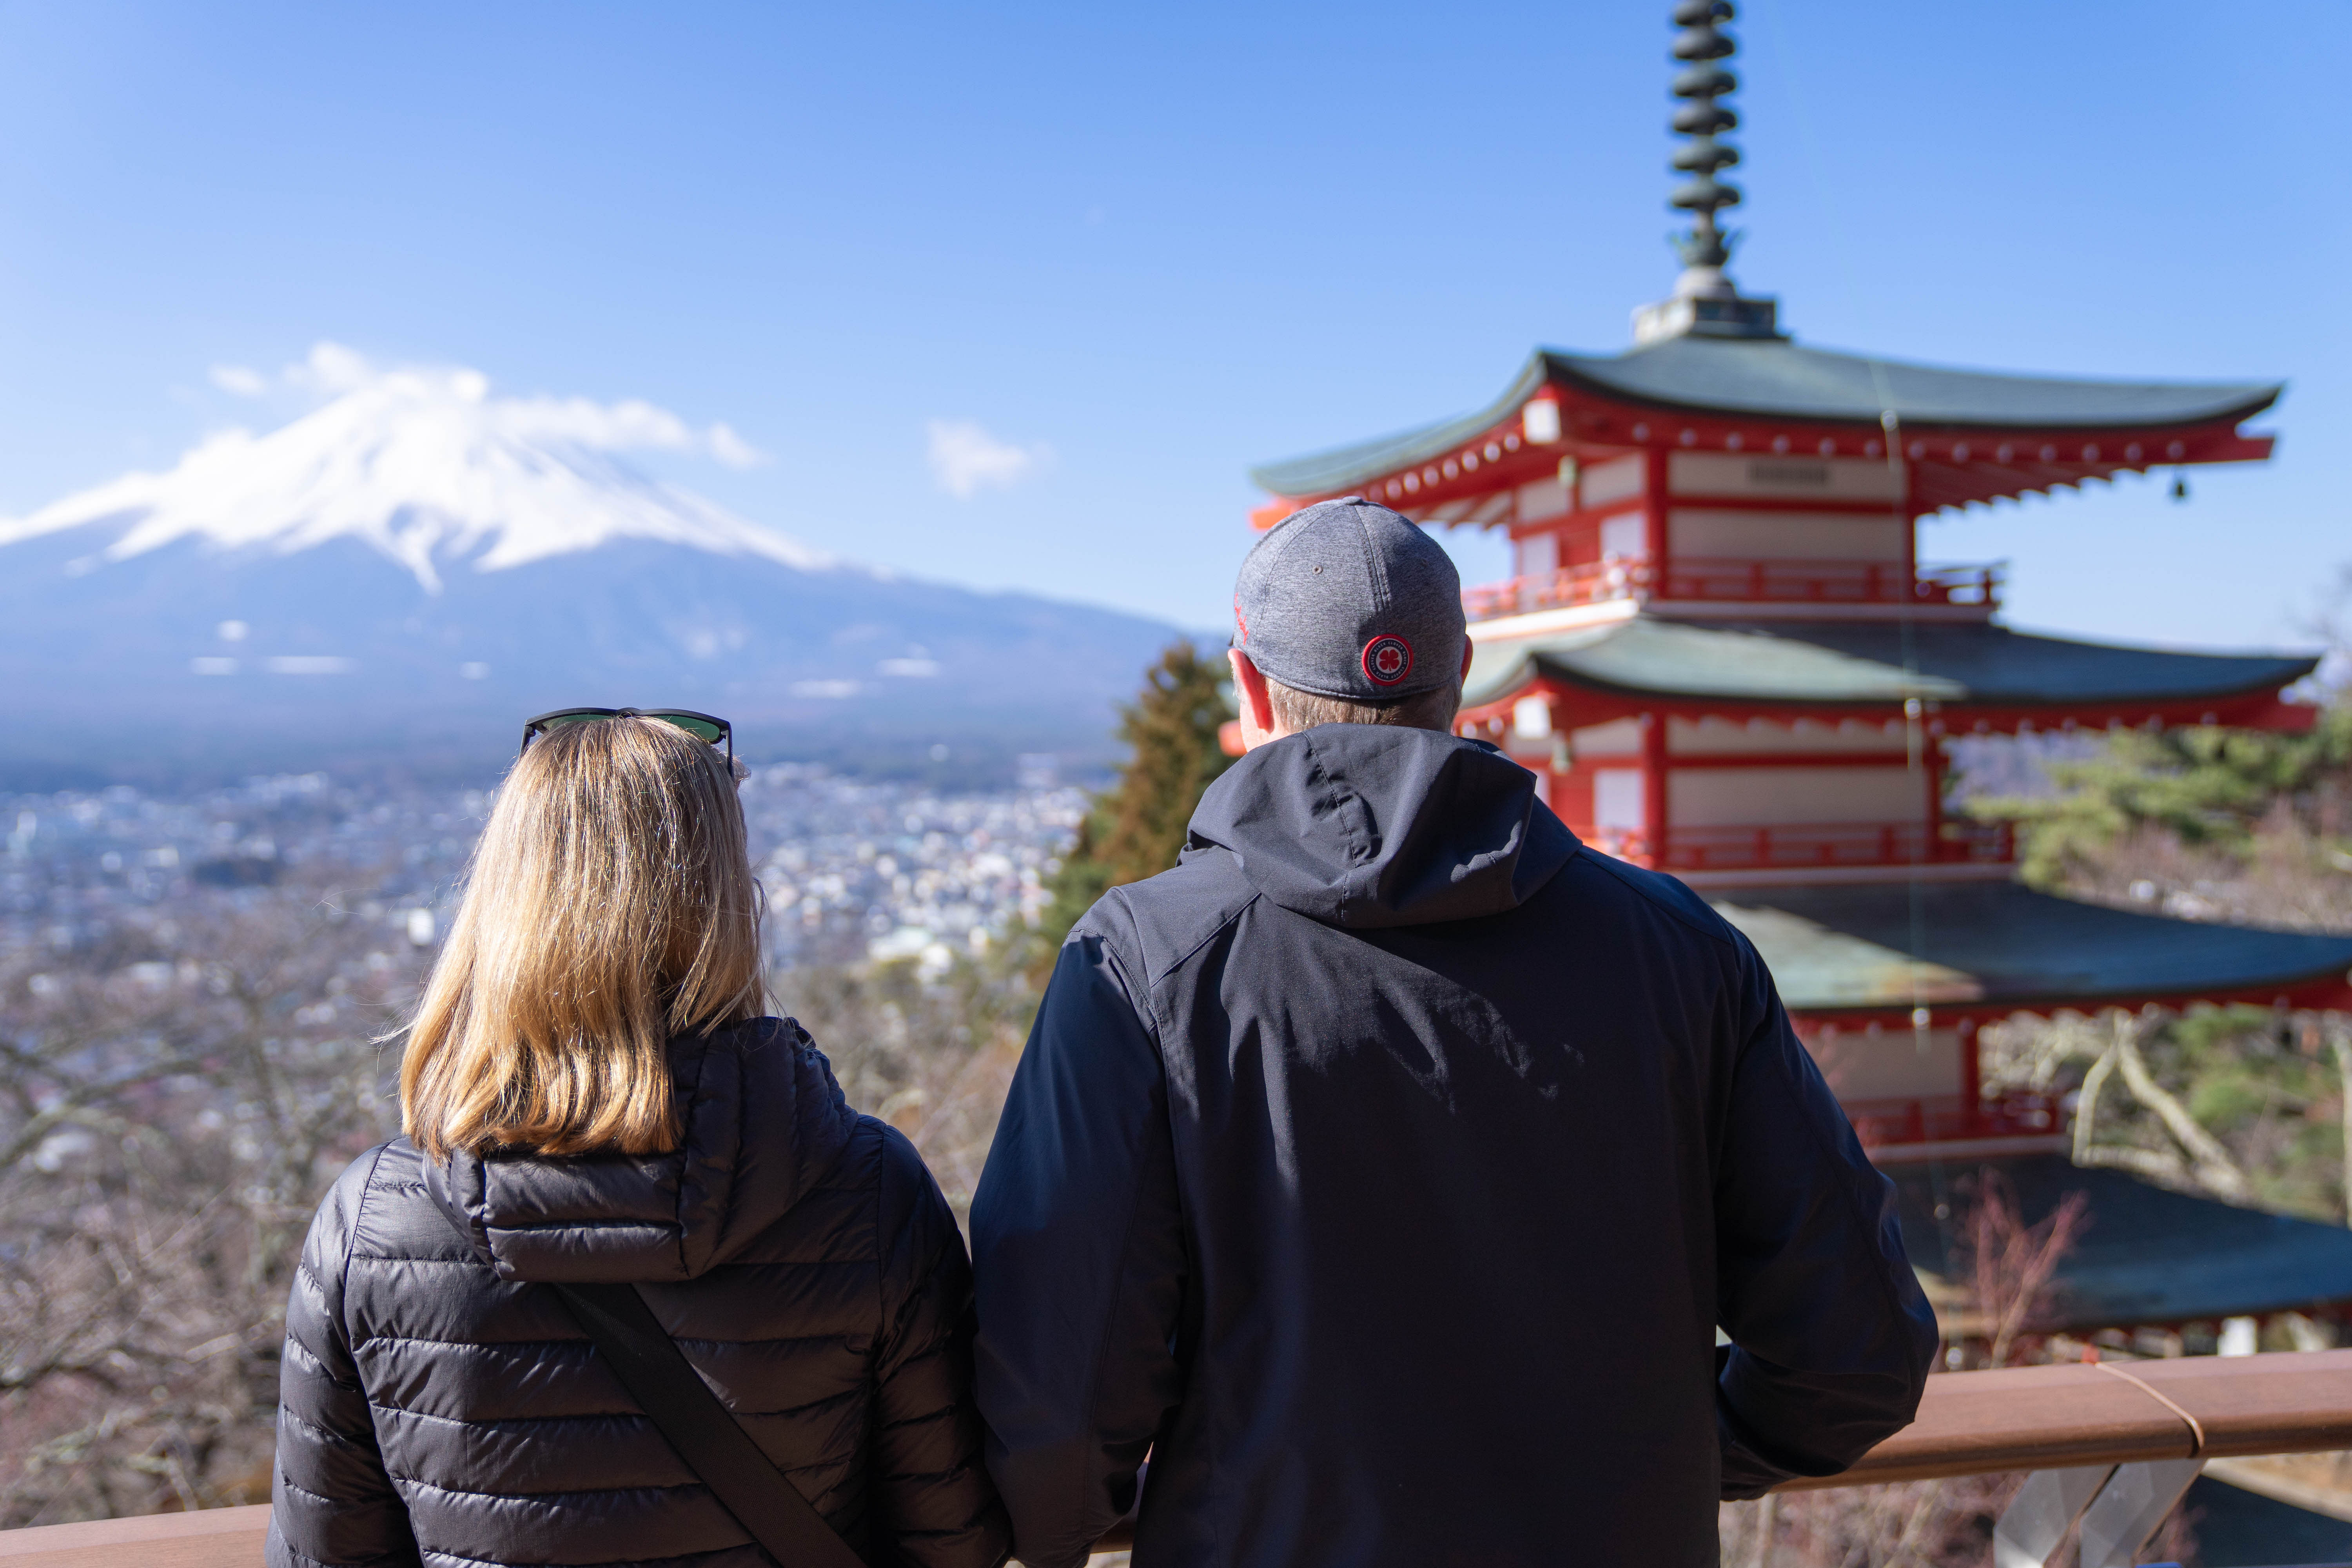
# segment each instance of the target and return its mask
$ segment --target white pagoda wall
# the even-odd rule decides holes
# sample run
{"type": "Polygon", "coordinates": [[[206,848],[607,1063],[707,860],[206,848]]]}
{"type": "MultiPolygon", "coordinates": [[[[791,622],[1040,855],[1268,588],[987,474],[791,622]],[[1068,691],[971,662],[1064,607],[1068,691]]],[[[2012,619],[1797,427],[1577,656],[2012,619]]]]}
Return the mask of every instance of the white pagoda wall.
{"type": "MultiPolygon", "coordinates": [[[[1739,721],[1709,715],[1695,721],[1675,716],[1668,720],[1668,747],[1671,757],[1785,754],[1887,754],[1896,759],[1905,755],[1906,737],[1902,720],[1891,719],[1877,722],[1851,718],[1832,721],[1803,718],[1789,723],[1759,718],[1739,721]]],[[[1622,748],[1627,752],[1638,752],[1639,726],[1629,721],[1622,722],[1633,736],[1633,743],[1622,748]]],[[[1581,755],[1584,735],[1599,735],[1606,726],[1576,732],[1581,755]]]]}
{"type": "Polygon", "coordinates": [[[1806,1044],[1829,1085],[1842,1102],[1955,1096],[1962,1092],[1961,1039],[1956,1028],[1936,1028],[1926,1031],[1923,1053],[1919,1032],[1906,1027],[1841,1029],[1832,1026],[1813,1030],[1806,1044]]]}
{"type": "Polygon", "coordinates": [[[1899,564],[1907,558],[1911,523],[1890,516],[1827,512],[1822,513],[1676,507],[1667,514],[1671,554],[1679,559],[1715,558],[1762,561],[1856,561],[1899,564]]]}
{"type": "Polygon", "coordinates": [[[1900,766],[1855,765],[1816,767],[1791,764],[1670,770],[1667,781],[1667,808],[1671,828],[1849,824],[1919,823],[1927,819],[1926,774],[1900,766]]]}

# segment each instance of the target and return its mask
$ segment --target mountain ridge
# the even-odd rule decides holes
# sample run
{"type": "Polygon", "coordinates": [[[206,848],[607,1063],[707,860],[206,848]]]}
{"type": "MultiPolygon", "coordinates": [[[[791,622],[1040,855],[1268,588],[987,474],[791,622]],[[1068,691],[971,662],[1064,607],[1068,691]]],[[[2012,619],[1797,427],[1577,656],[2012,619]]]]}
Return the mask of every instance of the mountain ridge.
{"type": "Polygon", "coordinates": [[[725,713],[752,750],[784,755],[929,760],[940,747],[989,772],[1009,771],[1013,752],[1055,751],[1086,764],[1108,756],[1112,710],[1177,628],[1108,608],[929,582],[846,562],[635,470],[616,450],[707,440],[650,405],[490,398],[480,377],[465,371],[374,374],[271,433],[212,436],[162,474],[131,473],[0,523],[0,686],[14,721],[0,736],[0,780],[201,766],[410,765],[429,755],[457,770],[497,765],[524,715],[557,706],[674,703],[725,713]]]}

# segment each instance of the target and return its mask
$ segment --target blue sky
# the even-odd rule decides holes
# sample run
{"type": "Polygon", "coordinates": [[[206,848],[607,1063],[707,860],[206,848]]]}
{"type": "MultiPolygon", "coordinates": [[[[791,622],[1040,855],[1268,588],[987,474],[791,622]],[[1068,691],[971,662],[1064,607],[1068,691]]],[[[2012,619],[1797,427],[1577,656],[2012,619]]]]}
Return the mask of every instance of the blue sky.
{"type": "MultiPolygon", "coordinates": [[[[1157,7],[156,5],[0,5],[0,517],[178,453],[209,430],[282,416],[209,380],[216,365],[278,368],[330,339],[379,360],[474,365],[504,392],[649,400],[701,429],[721,420],[770,460],[744,468],[675,452],[647,466],[820,546],[928,576],[1108,602],[1202,627],[1222,622],[1255,495],[1244,468],[1462,412],[1494,396],[1537,343],[1611,352],[1627,343],[1627,310],[1669,286],[1664,2],[1438,8],[1373,4],[1157,7]],[[937,425],[971,458],[952,494],[927,458],[937,425]]],[[[1776,295],[1801,341],[1930,362],[2068,374],[2287,378],[2273,463],[2198,474],[2187,506],[2148,481],[1930,524],[1931,559],[2012,559],[2015,623],[2192,645],[2294,643],[2352,546],[2343,460],[2352,388],[2338,54],[2350,16],[2336,3],[1894,5],[1851,0],[1757,0],[1743,17],[1743,285],[1776,295]]],[[[1472,575],[1499,575],[1499,552],[1465,541],[1472,575]]]]}

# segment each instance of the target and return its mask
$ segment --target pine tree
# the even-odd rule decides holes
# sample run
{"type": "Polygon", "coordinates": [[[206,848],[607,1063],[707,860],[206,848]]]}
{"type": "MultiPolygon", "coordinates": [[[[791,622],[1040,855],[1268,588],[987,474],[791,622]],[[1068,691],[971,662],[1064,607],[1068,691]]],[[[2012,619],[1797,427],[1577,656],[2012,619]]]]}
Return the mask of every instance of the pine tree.
{"type": "Polygon", "coordinates": [[[1187,825],[1206,786],[1232,763],[1218,742],[1220,727],[1233,715],[1223,690],[1223,662],[1203,659],[1190,640],[1171,644],[1149,671],[1136,702],[1121,709],[1120,738],[1131,750],[1117,784],[1098,795],[1078,835],[1047,887],[1054,897],[1037,929],[1040,961],[1046,965],[1072,925],[1109,888],[1142,879],[1172,867],[1185,841],[1187,825]]]}
{"type": "Polygon", "coordinates": [[[2250,852],[2257,826],[2283,810],[2323,841],[2336,841],[2352,829],[2352,699],[2339,694],[2308,732],[2289,734],[2190,725],[2160,731],[2118,731],[2094,757],[2048,766],[2053,794],[2036,797],[1987,797],[1969,803],[1968,811],[1979,818],[2017,824],[2024,880],[2042,887],[2058,884],[2071,867],[2089,862],[2130,830],[2152,826],[2191,846],[2210,847],[2242,858],[2250,852]]]}

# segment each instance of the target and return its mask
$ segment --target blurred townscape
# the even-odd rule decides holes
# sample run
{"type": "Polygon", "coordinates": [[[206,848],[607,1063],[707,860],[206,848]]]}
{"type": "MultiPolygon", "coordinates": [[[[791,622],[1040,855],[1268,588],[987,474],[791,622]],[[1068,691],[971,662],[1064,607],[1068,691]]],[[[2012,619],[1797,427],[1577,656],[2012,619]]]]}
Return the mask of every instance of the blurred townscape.
{"type": "MultiPolygon", "coordinates": [[[[153,949],[153,956],[129,959],[126,973],[140,984],[161,984],[173,973],[171,954],[199,931],[218,900],[247,905],[283,887],[322,890],[323,907],[380,934],[385,951],[431,948],[455,904],[459,875],[489,805],[484,789],[387,789],[312,774],[253,778],[235,786],[175,797],[121,784],[98,791],[0,796],[0,822],[7,827],[0,865],[0,952],[51,952],[61,966],[153,949]]],[[[1087,807],[1083,791],[1056,784],[1055,758],[1025,757],[1020,788],[963,795],[898,782],[838,776],[819,766],[783,764],[756,770],[741,790],[758,872],[768,903],[762,929],[770,963],[777,968],[910,958],[936,975],[957,955],[982,955],[1034,922],[1050,899],[1045,887],[1087,807]]]]}

